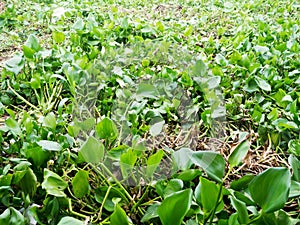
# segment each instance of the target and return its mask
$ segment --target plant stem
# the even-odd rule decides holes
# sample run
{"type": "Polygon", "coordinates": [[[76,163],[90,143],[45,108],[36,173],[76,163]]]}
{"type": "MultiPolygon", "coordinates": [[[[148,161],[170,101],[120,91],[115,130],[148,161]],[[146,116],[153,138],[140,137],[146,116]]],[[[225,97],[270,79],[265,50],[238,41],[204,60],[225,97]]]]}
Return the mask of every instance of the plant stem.
{"type": "Polygon", "coordinates": [[[112,187],[113,186],[109,186],[107,190],[102,203],[99,211],[98,216],[95,222],[101,220],[102,212],[104,205],[109,195],[110,191],[112,187]]]}
{"type": "Polygon", "coordinates": [[[39,111],[39,108],[29,102],[24,98],[20,95],[10,86],[9,81],[7,81],[8,88],[20,99],[28,105],[38,111],[39,111]]]}

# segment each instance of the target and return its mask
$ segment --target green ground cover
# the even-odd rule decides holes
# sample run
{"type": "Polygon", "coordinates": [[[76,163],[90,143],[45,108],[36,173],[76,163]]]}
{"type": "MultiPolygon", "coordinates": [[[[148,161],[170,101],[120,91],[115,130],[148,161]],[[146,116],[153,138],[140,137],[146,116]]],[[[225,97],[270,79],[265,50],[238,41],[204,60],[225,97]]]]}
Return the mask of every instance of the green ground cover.
{"type": "Polygon", "coordinates": [[[271,1],[205,1],[70,1],[34,1],[0,0],[0,71],[1,75],[0,98],[0,224],[150,224],[177,225],[209,224],[228,225],[251,224],[263,225],[300,224],[300,112],[300,2],[281,0],[271,1]]]}

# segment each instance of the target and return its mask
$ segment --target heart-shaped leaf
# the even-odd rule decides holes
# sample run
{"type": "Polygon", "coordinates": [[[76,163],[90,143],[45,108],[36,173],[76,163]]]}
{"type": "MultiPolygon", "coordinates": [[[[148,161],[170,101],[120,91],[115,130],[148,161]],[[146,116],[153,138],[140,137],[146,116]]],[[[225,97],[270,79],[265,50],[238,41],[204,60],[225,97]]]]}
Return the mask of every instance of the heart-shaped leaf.
{"type": "Polygon", "coordinates": [[[191,189],[187,189],[182,191],[176,192],[164,199],[162,203],[158,208],[158,214],[161,221],[163,225],[181,225],[184,217],[188,211],[190,207],[192,200],[192,191],[191,189]]]}
{"type": "Polygon", "coordinates": [[[270,168],[260,174],[256,177],[250,182],[249,187],[250,192],[253,199],[263,210],[266,213],[274,212],[282,208],[286,202],[288,198],[291,181],[291,176],[289,172],[288,168],[279,167],[277,168],[270,168]]]}

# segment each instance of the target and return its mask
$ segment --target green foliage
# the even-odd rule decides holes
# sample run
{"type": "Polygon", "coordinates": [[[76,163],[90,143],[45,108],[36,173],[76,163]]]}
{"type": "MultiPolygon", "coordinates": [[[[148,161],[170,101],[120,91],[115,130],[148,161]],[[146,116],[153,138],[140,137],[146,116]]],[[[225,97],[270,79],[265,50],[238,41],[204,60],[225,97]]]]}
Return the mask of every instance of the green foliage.
{"type": "Polygon", "coordinates": [[[231,225],[298,224],[300,203],[300,148],[299,135],[300,123],[299,106],[300,102],[299,53],[300,22],[298,17],[299,5],[297,1],[274,0],[258,1],[172,1],[163,3],[134,1],[73,1],[69,0],[25,1],[0,1],[0,152],[0,224],[158,224],[206,224],[231,225]]]}

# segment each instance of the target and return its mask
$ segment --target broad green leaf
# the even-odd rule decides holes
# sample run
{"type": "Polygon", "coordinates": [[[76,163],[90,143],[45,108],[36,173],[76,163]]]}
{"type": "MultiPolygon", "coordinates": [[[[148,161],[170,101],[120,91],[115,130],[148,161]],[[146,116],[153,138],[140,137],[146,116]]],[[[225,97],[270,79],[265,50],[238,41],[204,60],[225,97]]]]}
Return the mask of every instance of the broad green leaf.
{"type": "Polygon", "coordinates": [[[166,198],[164,200],[158,208],[157,212],[158,212],[159,217],[163,225],[181,225],[184,218],[184,217],[190,208],[192,200],[192,191],[191,189],[188,189],[174,193],[166,198]]]}
{"type": "Polygon", "coordinates": [[[159,94],[156,87],[154,85],[147,83],[141,83],[138,85],[137,92],[137,96],[143,98],[157,99],[159,95],[159,94]]]}
{"type": "Polygon", "coordinates": [[[29,48],[34,50],[36,52],[40,50],[41,48],[41,46],[40,46],[38,38],[34,35],[32,34],[31,33],[25,43],[25,46],[29,47],[29,48]]]}
{"type": "Polygon", "coordinates": [[[203,210],[205,215],[209,215],[219,202],[222,197],[218,198],[219,192],[219,186],[213,182],[201,177],[198,186],[197,186],[194,194],[196,199],[196,202],[200,205],[202,206],[203,210]]]}
{"type": "Polygon", "coordinates": [[[82,31],[84,27],[84,21],[80,18],[78,19],[77,20],[74,24],[72,28],[79,31],[82,31]]]}
{"type": "Polygon", "coordinates": [[[249,217],[247,208],[245,203],[237,199],[233,196],[230,196],[231,203],[233,207],[234,207],[237,212],[238,216],[238,220],[240,223],[241,224],[247,224],[249,221],[249,217]]]}
{"type": "Polygon", "coordinates": [[[166,187],[164,188],[163,192],[163,196],[165,197],[181,190],[182,190],[182,189],[184,185],[183,181],[179,179],[171,179],[168,183],[166,187]]]}
{"type": "Polygon", "coordinates": [[[137,156],[134,150],[130,149],[127,152],[122,154],[120,158],[120,165],[123,177],[126,178],[127,178],[129,173],[131,172],[134,167],[135,164],[137,160],[137,156]]]}
{"type": "Polygon", "coordinates": [[[87,171],[83,170],[79,170],[76,174],[72,180],[72,187],[74,194],[77,198],[81,198],[87,194],[88,194],[89,190],[89,183],[88,178],[89,180],[89,175],[87,171]]]}
{"type": "Polygon", "coordinates": [[[277,168],[270,168],[265,171],[257,176],[250,182],[249,187],[252,199],[262,208],[265,213],[273,212],[282,208],[286,202],[288,198],[291,181],[291,177],[288,168],[279,167],[277,168]]]}
{"type": "Polygon", "coordinates": [[[25,155],[28,160],[34,164],[34,166],[39,167],[49,159],[51,153],[49,151],[43,150],[40,146],[34,147],[30,147],[29,145],[27,149],[26,147],[24,150],[25,155]]]}
{"type": "Polygon", "coordinates": [[[5,122],[6,125],[13,134],[17,135],[21,135],[22,133],[22,132],[17,121],[10,117],[11,118],[6,119],[5,122]]]}
{"type": "Polygon", "coordinates": [[[65,40],[65,36],[63,32],[53,31],[52,34],[53,39],[57,44],[58,42],[58,44],[63,42],[65,40]]]}
{"type": "Polygon", "coordinates": [[[225,161],[223,157],[219,154],[215,152],[209,151],[200,151],[196,152],[193,152],[190,156],[192,162],[197,166],[201,167],[208,175],[210,177],[218,182],[221,182],[225,172],[225,161]]]}
{"type": "Polygon", "coordinates": [[[42,188],[47,190],[47,194],[52,195],[58,197],[64,197],[66,196],[64,192],[63,191],[68,185],[69,184],[60,177],[60,176],[53,172],[47,169],[44,169],[44,180],[42,184],[42,188]]]}
{"type": "Polygon", "coordinates": [[[250,174],[246,174],[248,175],[245,175],[239,179],[237,180],[232,181],[231,185],[230,183],[230,188],[234,189],[232,190],[240,191],[248,188],[248,184],[251,182],[254,177],[254,175],[250,174]]]}
{"type": "Polygon", "coordinates": [[[205,64],[202,60],[197,60],[193,68],[192,67],[193,71],[193,75],[195,76],[196,80],[196,82],[201,81],[197,79],[201,77],[202,77],[207,74],[207,68],[205,64]]]}
{"type": "Polygon", "coordinates": [[[33,58],[33,57],[35,53],[35,51],[29,47],[24,45],[22,48],[23,52],[25,57],[29,58],[33,58]]]}
{"type": "Polygon", "coordinates": [[[54,130],[55,130],[56,126],[56,118],[54,113],[52,112],[51,112],[45,117],[44,117],[43,121],[43,125],[46,127],[48,127],[54,130]]]}
{"type": "Polygon", "coordinates": [[[41,45],[40,47],[39,41],[37,37],[35,35],[31,34],[28,38],[26,42],[25,43],[22,48],[23,50],[24,55],[28,58],[33,58],[34,54],[39,51],[41,50],[41,45]]]}
{"type": "Polygon", "coordinates": [[[239,165],[247,154],[249,149],[250,149],[250,142],[247,140],[244,141],[240,143],[236,146],[235,147],[232,151],[228,159],[228,161],[231,167],[234,167],[239,165]]]}
{"type": "Polygon", "coordinates": [[[97,137],[101,139],[108,140],[109,142],[113,142],[118,136],[118,131],[116,126],[112,120],[108,118],[105,118],[99,122],[96,126],[96,133],[97,137]]]}
{"type": "Polygon", "coordinates": [[[270,84],[266,83],[268,82],[263,79],[257,76],[255,76],[255,80],[257,84],[262,90],[267,91],[271,91],[271,87],[270,84]]]}
{"type": "Polygon", "coordinates": [[[184,170],[182,171],[189,169],[191,167],[192,163],[191,159],[190,158],[191,153],[192,155],[192,150],[188,148],[182,148],[177,151],[175,151],[172,155],[173,159],[175,163],[176,168],[179,170],[184,170]]]}
{"type": "Polygon", "coordinates": [[[183,181],[190,181],[201,175],[203,173],[198,169],[189,169],[185,170],[180,173],[179,174],[177,178],[183,181]]]}
{"type": "Polygon", "coordinates": [[[205,80],[205,84],[206,84],[209,90],[214,89],[218,87],[221,81],[221,77],[219,76],[214,76],[212,77],[211,77],[205,80]]]}
{"type": "Polygon", "coordinates": [[[25,225],[25,220],[23,215],[18,211],[14,208],[12,207],[8,207],[0,216],[0,224],[7,225],[25,225]]]}
{"type": "Polygon", "coordinates": [[[78,125],[81,129],[85,131],[89,131],[94,128],[96,122],[95,118],[88,118],[80,122],[76,122],[75,125],[78,125]]]}
{"type": "Polygon", "coordinates": [[[130,223],[129,219],[126,214],[124,210],[118,205],[120,204],[116,204],[114,212],[111,214],[110,219],[110,224],[127,225],[131,224],[130,223]]]}
{"type": "Polygon", "coordinates": [[[85,223],[79,220],[72,217],[66,216],[67,217],[63,217],[59,222],[58,225],[84,225],[85,223]]]}
{"type": "Polygon", "coordinates": [[[161,161],[164,154],[164,151],[163,150],[159,150],[154,154],[152,155],[148,158],[147,163],[146,173],[147,177],[151,177],[152,176],[159,165],[161,161]]]}
{"type": "Polygon", "coordinates": [[[104,156],[104,147],[102,143],[98,140],[93,137],[90,136],[86,142],[84,143],[80,149],[79,153],[80,153],[86,162],[91,163],[98,163],[102,161],[104,156]]]}
{"type": "Polygon", "coordinates": [[[156,122],[150,126],[150,132],[151,136],[156,136],[160,134],[163,129],[163,127],[165,123],[165,121],[163,120],[161,120],[156,122]]]}
{"type": "Polygon", "coordinates": [[[37,179],[32,169],[28,168],[25,174],[21,180],[20,179],[19,185],[21,188],[21,190],[26,194],[24,195],[29,194],[29,195],[31,198],[35,195],[37,188],[37,179]]]}
{"type": "Polygon", "coordinates": [[[52,151],[58,151],[62,150],[62,147],[58,142],[45,140],[40,140],[42,141],[38,141],[37,144],[45,150],[52,151]]]}
{"type": "Polygon", "coordinates": [[[17,55],[14,55],[14,57],[5,62],[5,69],[8,71],[12,72],[16,75],[19,74],[24,67],[24,61],[23,57],[19,54],[15,54],[17,55]]]}
{"type": "Polygon", "coordinates": [[[123,193],[119,191],[121,190],[115,189],[110,189],[106,186],[102,186],[98,188],[97,188],[95,192],[95,200],[99,203],[104,204],[103,208],[110,212],[113,212],[115,208],[114,198],[115,199],[124,198],[123,193]],[[105,199],[104,198],[107,194],[107,198],[105,199]],[[108,192],[109,190],[109,194],[108,192]],[[105,202],[103,201],[105,200],[105,202]]]}

